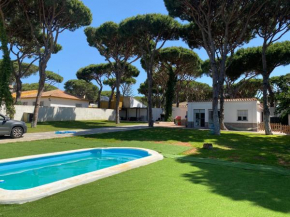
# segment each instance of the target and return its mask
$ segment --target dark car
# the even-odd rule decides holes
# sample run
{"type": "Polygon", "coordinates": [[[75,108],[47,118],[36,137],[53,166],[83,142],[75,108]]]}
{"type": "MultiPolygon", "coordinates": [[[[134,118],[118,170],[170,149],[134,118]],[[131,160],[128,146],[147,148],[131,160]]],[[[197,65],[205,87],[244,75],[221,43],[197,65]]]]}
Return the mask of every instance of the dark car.
{"type": "Polygon", "coordinates": [[[23,134],[27,132],[27,127],[25,123],[21,121],[11,120],[7,117],[1,114],[0,115],[0,136],[10,135],[13,138],[18,138],[22,137],[23,134]]]}

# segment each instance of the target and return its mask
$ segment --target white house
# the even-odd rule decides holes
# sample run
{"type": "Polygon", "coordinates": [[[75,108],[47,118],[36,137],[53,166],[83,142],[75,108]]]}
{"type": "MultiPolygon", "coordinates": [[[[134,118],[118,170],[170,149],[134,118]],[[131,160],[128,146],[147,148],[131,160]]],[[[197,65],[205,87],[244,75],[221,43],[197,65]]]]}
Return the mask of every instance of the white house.
{"type": "MultiPolygon", "coordinates": [[[[40,106],[53,107],[69,107],[73,108],[77,107],[88,108],[89,104],[89,100],[82,99],[66,93],[63,91],[58,89],[56,90],[49,91],[43,93],[41,99],[40,106]]],[[[22,106],[23,105],[31,105],[31,106],[35,105],[37,90],[33,90],[31,91],[23,91],[21,97],[22,106]]],[[[13,95],[13,97],[15,97],[15,93],[11,95],[13,95]]]]}
{"type": "MultiPolygon", "coordinates": [[[[224,121],[227,128],[231,130],[246,130],[257,131],[257,124],[263,121],[263,109],[260,103],[257,99],[253,98],[246,98],[242,99],[225,99],[224,110],[224,114],[225,116],[224,121]]],[[[212,101],[201,101],[197,102],[192,102],[188,103],[188,127],[195,128],[209,128],[213,121],[212,101]]]]}

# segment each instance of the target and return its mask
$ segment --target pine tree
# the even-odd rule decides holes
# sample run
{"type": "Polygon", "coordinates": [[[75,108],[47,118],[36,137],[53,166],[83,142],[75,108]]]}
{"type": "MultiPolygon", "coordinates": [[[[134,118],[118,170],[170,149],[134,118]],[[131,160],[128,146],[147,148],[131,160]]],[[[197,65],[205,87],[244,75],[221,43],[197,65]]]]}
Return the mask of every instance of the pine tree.
{"type": "Polygon", "coordinates": [[[1,49],[3,53],[3,59],[0,66],[0,105],[5,104],[6,106],[6,112],[11,118],[13,117],[15,113],[15,109],[13,105],[13,100],[9,87],[9,82],[12,72],[12,66],[10,56],[9,57],[8,42],[7,37],[4,25],[1,19],[0,22],[0,33],[1,49]]]}

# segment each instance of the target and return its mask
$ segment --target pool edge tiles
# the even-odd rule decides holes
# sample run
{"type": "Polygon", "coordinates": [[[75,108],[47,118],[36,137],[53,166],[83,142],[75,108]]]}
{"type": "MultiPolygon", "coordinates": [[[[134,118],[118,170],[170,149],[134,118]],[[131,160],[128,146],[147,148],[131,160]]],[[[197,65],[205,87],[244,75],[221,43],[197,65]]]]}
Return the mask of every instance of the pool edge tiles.
{"type": "Polygon", "coordinates": [[[104,178],[123,172],[153,163],[163,159],[163,156],[157,152],[152,150],[140,148],[119,147],[117,148],[101,148],[83,149],[61,152],[38,155],[27,156],[23,157],[0,160],[0,163],[7,163],[16,161],[27,160],[37,158],[53,156],[66,154],[75,153],[86,151],[111,149],[129,149],[140,150],[148,152],[149,156],[147,156],[131,161],[95,171],[72,177],[54,182],[36,187],[24,190],[7,190],[0,188],[0,204],[21,204],[34,201],[66,190],[104,178]]]}

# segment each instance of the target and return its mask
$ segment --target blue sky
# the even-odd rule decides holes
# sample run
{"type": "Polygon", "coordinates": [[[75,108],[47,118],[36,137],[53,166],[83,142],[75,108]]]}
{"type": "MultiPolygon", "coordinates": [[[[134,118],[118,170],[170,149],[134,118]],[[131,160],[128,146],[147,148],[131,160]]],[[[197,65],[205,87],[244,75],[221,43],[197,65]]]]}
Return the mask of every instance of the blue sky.
{"type": "MultiPolygon", "coordinates": [[[[73,32],[66,31],[61,34],[58,42],[63,46],[63,50],[57,54],[52,56],[51,60],[49,61],[47,69],[58,73],[64,77],[64,82],[71,79],[76,79],[76,74],[77,70],[90,64],[104,63],[105,59],[98,53],[97,49],[88,46],[84,32],[84,27],[73,32]]],[[[138,14],[157,13],[168,14],[162,0],[126,0],[122,1],[118,0],[83,0],[84,4],[91,9],[93,16],[93,21],[91,26],[96,27],[107,21],[113,21],[117,23],[128,17],[134,16],[138,14]]],[[[137,90],[140,84],[146,80],[146,74],[140,66],[139,61],[133,64],[139,68],[141,73],[137,79],[137,83],[134,87],[134,92],[135,96],[138,95],[137,90]]],[[[278,67],[271,76],[275,76],[290,73],[290,66],[285,67],[278,67]]],[[[261,46],[261,39],[256,38],[244,47],[261,46]]],[[[172,41],[174,42],[169,42],[164,46],[178,46],[189,47],[181,41],[172,41]]],[[[29,83],[38,82],[38,76],[33,76],[24,80],[23,83],[29,83]]],[[[204,50],[195,50],[203,61],[208,58],[204,50]]],[[[211,86],[211,79],[207,77],[198,78],[198,81],[210,84],[211,86]]],[[[290,33],[287,33],[280,41],[290,40],[290,33]]],[[[63,84],[59,84],[58,87],[63,90],[63,84]]],[[[109,91],[109,86],[104,89],[109,91]]]]}

